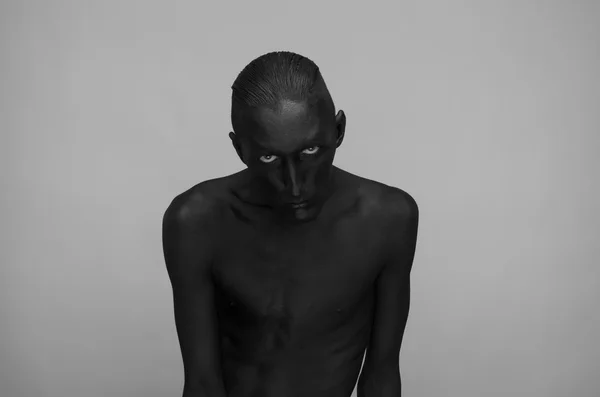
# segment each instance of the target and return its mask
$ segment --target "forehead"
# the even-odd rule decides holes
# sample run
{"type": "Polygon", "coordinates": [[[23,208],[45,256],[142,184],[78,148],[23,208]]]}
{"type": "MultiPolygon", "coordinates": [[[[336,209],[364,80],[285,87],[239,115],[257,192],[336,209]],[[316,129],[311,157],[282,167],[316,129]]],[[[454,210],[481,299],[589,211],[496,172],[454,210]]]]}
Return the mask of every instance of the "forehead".
{"type": "Polygon", "coordinates": [[[261,148],[275,152],[291,152],[302,149],[306,146],[317,141],[327,140],[331,127],[332,115],[327,114],[327,110],[319,101],[311,106],[307,101],[281,100],[274,109],[262,107],[252,111],[252,122],[248,126],[251,130],[248,136],[253,143],[261,148]]]}

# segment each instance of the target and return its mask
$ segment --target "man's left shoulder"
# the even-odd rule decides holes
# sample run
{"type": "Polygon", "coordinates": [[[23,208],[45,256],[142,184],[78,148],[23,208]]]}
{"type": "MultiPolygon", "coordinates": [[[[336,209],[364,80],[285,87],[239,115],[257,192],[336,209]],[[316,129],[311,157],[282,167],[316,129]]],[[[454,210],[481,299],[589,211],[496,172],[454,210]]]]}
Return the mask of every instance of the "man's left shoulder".
{"type": "Polygon", "coordinates": [[[413,255],[416,244],[418,230],[419,216],[419,209],[415,199],[407,191],[391,186],[385,185],[381,187],[379,202],[380,201],[378,221],[379,229],[384,237],[385,245],[395,255],[400,252],[404,255],[413,255]]]}
{"type": "Polygon", "coordinates": [[[378,182],[370,181],[363,185],[363,193],[365,200],[374,211],[371,212],[378,215],[382,219],[390,220],[394,224],[398,225],[398,222],[403,223],[418,218],[419,210],[416,200],[405,190],[378,182]]]}
{"type": "Polygon", "coordinates": [[[403,220],[408,221],[418,216],[419,210],[416,200],[406,191],[396,187],[385,185],[383,186],[381,194],[381,208],[385,215],[391,218],[401,221],[403,220]]]}
{"type": "Polygon", "coordinates": [[[349,182],[348,185],[352,186],[352,191],[357,194],[360,212],[363,219],[368,220],[381,220],[391,220],[395,223],[409,221],[418,217],[419,209],[416,201],[411,194],[404,190],[378,181],[366,178],[340,170],[349,182]]]}

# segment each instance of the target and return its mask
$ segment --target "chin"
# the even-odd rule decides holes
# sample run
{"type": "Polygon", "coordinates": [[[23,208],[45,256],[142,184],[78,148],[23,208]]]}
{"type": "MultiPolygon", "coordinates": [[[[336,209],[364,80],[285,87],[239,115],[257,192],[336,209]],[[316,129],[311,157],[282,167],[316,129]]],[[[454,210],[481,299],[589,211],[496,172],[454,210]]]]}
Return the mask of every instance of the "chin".
{"type": "Polygon", "coordinates": [[[314,207],[316,206],[312,206],[304,209],[299,209],[292,212],[291,216],[296,222],[303,223],[309,222],[317,219],[320,213],[320,208],[314,207]]]}

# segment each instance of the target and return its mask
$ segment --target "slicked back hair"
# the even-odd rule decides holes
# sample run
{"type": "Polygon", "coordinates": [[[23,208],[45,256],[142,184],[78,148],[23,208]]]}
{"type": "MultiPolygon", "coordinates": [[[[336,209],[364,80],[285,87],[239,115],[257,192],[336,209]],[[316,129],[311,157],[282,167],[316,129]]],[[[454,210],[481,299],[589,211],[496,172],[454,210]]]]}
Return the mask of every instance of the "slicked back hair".
{"type": "Polygon", "coordinates": [[[320,99],[328,100],[333,104],[318,67],[311,59],[295,53],[286,51],[278,51],[265,54],[251,61],[238,75],[232,86],[232,97],[231,120],[235,131],[240,113],[244,110],[261,107],[265,107],[275,110],[282,100],[307,101],[311,104],[320,99]]]}

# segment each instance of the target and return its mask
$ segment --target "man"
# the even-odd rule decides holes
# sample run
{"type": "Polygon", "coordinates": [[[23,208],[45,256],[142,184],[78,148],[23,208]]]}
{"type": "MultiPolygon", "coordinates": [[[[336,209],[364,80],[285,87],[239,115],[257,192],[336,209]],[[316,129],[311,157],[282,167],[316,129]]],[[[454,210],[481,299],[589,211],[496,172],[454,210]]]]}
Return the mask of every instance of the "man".
{"type": "Polygon", "coordinates": [[[184,397],[349,397],[358,379],[358,397],[400,397],[399,353],[409,309],[409,278],[416,244],[418,208],[411,196],[402,190],[356,176],[333,166],[334,154],[344,138],[346,119],[342,110],[335,114],[334,104],[317,66],[309,59],[290,52],[272,52],[255,59],[239,75],[232,86],[232,145],[247,168],[233,175],[203,182],[174,198],[163,218],[163,244],[165,260],[173,291],[175,319],[184,367],[184,397]],[[365,363],[358,378],[365,348],[365,363]]]}

